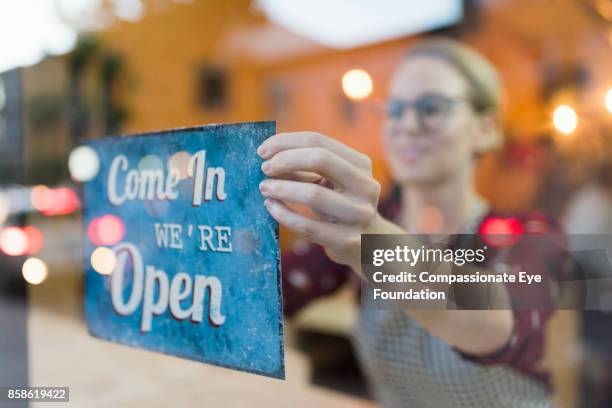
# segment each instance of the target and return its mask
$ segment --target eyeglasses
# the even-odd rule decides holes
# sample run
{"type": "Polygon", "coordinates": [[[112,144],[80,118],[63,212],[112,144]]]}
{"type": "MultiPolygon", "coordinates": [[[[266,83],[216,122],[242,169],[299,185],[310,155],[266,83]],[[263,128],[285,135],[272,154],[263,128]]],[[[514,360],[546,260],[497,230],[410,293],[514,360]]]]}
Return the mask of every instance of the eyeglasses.
{"type": "Polygon", "coordinates": [[[457,103],[462,102],[467,102],[467,99],[449,97],[438,94],[426,94],[410,101],[392,98],[388,101],[386,110],[389,118],[394,121],[401,119],[407,109],[414,109],[418,125],[420,130],[427,133],[432,133],[440,130],[444,125],[449,114],[457,103]]]}

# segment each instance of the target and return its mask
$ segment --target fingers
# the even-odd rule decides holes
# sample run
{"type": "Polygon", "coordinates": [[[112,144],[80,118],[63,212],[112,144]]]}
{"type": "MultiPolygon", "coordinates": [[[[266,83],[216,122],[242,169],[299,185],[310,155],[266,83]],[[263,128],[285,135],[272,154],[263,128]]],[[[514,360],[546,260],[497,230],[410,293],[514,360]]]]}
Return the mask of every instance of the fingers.
{"type": "Polygon", "coordinates": [[[279,133],[269,138],[260,145],[257,152],[263,159],[268,160],[278,153],[285,150],[304,148],[320,148],[328,150],[352,164],[364,170],[371,170],[371,161],[368,156],[355,150],[332,138],[315,132],[292,132],[288,133],[279,133]]]}
{"type": "Polygon", "coordinates": [[[302,171],[278,175],[276,178],[277,179],[296,181],[310,183],[320,183],[324,178],[320,175],[315,173],[302,171]]]}
{"type": "Polygon", "coordinates": [[[328,248],[336,248],[344,246],[353,246],[357,244],[355,240],[360,241],[360,234],[347,226],[336,224],[331,224],[321,221],[312,219],[297,213],[278,200],[269,198],[264,201],[265,205],[272,217],[284,226],[307,239],[328,248]]]}
{"type": "Polygon", "coordinates": [[[360,234],[367,230],[376,218],[380,185],[372,176],[372,166],[370,158],[329,137],[313,132],[297,132],[295,133],[283,133],[272,136],[259,146],[258,153],[265,160],[262,166],[262,172],[271,178],[259,184],[262,194],[266,197],[265,204],[271,216],[284,226],[307,239],[322,245],[332,260],[349,265],[359,264],[360,234]],[[291,202],[308,206],[317,217],[312,218],[295,212],[284,203],[291,202]]]}
{"type": "Polygon", "coordinates": [[[313,172],[321,175],[330,180],[339,186],[358,194],[363,190],[363,186],[368,184],[371,179],[368,174],[360,170],[349,162],[328,150],[318,147],[312,147],[310,148],[300,148],[281,151],[262,164],[262,170],[268,177],[275,177],[284,174],[302,171],[313,172]]]}
{"type": "Polygon", "coordinates": [[[306,205],[317,213],[323,213],[336,219],[341,222],[348,224],[367,225],[375,214],[373,208],[365,203],[355,200],[351,200],[335,191],[316,184],[296,182],[294,181],[267,179],[260,184],[260,190],[265,197],[290,202],[306,205]]]}

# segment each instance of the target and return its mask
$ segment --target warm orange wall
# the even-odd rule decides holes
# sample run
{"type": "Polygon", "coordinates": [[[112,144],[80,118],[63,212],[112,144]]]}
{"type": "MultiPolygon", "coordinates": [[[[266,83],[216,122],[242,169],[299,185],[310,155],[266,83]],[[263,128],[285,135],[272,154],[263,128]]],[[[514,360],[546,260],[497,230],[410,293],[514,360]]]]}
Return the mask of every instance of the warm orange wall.
{"type": "MultiPolygon", "coordinates": [[[[127,103],[130,115],[126,128],[130,132],[207,123],[278,119],[278,130],[315,130],[332,136],[372,156],[375,161],[375,175],[383,181],[387,179],[379,138],[382,117],[375,108],[376,103],[385,97],[389,77],[411,39],[404,39],[347,51],[327,51],[274,64],[257,63],[239,55],[228,56],[218,50],[222,41],[236,28],[265,24],[263,17],[252,12],[248,0],[225,2],[206,0],[187,5],[174,3],[163,13],[150,13],[139,24],[122,23],[103,33],[102,38],[106,46],[124,54],[129,69],[136,79],[136,87],[129,95],[127,103]],[[196,103],[196,68],[208,59],[227,67],[231,79],[229,108],[219,112],[205,112],[196,103]],[[356,106],[357,114],[353,121],[348,121],[341,115],[342,97],[340,82],[343,72],[354,67],[364,68],[373,76],[374,92],[371,98],[356,106]],[[278,81],[288,87],[288,105],[286,115],[276,118],[269,105],[266,86],[271,81],[278,81]]],[[[540,75],[541,49],[523,36],[509,34],[508,27],[498,23],[497,18],[483,14],[478,29],[467,40],[490,58],[499,69],[506,86],[508,104],[506,119],[508,135],[525,140],[550,128],[549,111],[540,102],[540,75]]],[[[507,168],[500,160],[488,159],[477,177],[479,188],[494,204],[509,210],[526,209],[532,205],[539,184],[537,167],[507,168]]],[[[580,56],[594,65],[602,57],[595,51],[580,56]]],[[[579,49],[579,42],[572,45],[574,49],[565,52],[574,53],[579,49]]]]}
{"type": "Polygon", "coordinates": [[[226,112],[205,112],[196,105],[196,75],[198,67],[205,61],[215,58],[215,47],[229,30],[241,24],[258,20],[249,11],[249,0],[233,0],[229,2],[206,0],[187,4],[172,4],[163,12],[151,12],[139,23],[119,23],[101,34],[104,46],[121,54],[125,57],[129,71],[135,80],[135,88],[129,93],[127,102],[130,116],[125,131],[132,132],[216,122],[223,122],[247,119],[255,119],[252,107],[256,105],[251,76],[253,72],[240,65],[229,66],[233,79],[231,105],[226,112]]]}

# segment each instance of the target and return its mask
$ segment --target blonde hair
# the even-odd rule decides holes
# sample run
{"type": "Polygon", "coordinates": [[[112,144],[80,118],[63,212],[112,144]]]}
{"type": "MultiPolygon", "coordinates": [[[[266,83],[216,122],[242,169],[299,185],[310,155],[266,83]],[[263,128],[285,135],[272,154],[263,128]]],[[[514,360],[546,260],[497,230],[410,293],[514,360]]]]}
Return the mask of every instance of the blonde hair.
{"type": "Polygon", "coordinates": [[[497,126],[489,145],[476,154],[476,158],[486,151],[498,148],[503,144],[503,134],[501,130],[501,119],[503,108],[503,92],[501,82],[496,69],[485,57],[471,47],[456,40],[440,37],[436,37],[423,40],[410,47],[405,54],[405,59],[417,56],[426,56],[440,59],[457,69],[465,79],[468,85],[468,97],[472,107],[477,114],[490,114],[496,119],[497,126]]]}
{"type": "Polygon", "coordinates": [[[486,58],[469,46],[458,41],[446,38],[431,38],[419,42],[412,46],[405,54],[405,58],[416,56],[429,56],[443,60],[461,72],[468,84],[470,102],[477,113],[491,112],[500,114],[502,107],[502,94],[501,83],[496,70],[486,58]]]}

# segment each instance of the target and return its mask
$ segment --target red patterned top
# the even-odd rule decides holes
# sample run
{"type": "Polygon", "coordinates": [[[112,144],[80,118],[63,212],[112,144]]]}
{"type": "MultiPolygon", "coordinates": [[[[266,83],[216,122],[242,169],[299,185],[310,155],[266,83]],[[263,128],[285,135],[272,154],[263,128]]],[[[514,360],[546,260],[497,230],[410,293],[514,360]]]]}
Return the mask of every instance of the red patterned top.
{"type": "MultiPolygon", "coordinates": [[[[540,299],[538,310],[514,310],[514,332],[507,344],[496,352],[485,356],[473,356],[462,353],[465,359],[485,365],[506,365],[547,384],[549,378],[541,369],[540,364],[544,349],[544,335],[546,324],[554,311],[552,290],[542,288],[542,285],[536,285],[534,290],[525,285],[509,285],[508,290],[513,301],[519,302],[523,299],[540,299]]],[[[321,247],[298,239],[291,250],[282,255],[284,309],[287,315],[292,316],[313,300],[333,293],[345,284],[354,284],[358,300],[359,290],[359,281],[348,267],[335,263],[328,258],[321,247]]],[[[479,235],[510,233],[515,234],[542,234],[546,236],[541,245],[548,243],[565,246],[565,238],[557,224],[549,217],[541,213],[534,213],[518,216],[509,216],[490,211],[481,221],[477,230],[479,235]]],[[[520,266],[521,270],[536,271],[542,275],[545,281],[552,282],[558,278],[557,274],[562,268],[563,257],[542,259],[542,248],[530,244],[529,246],[517,244],[503,253],[503,263],[498,256],[493,267],[520,266]]],[[[393,220],[400,210],[399,202],[389,202],[381,208],[381,215],[393,220]]]]}

